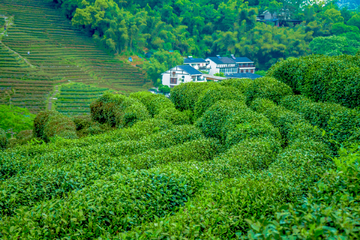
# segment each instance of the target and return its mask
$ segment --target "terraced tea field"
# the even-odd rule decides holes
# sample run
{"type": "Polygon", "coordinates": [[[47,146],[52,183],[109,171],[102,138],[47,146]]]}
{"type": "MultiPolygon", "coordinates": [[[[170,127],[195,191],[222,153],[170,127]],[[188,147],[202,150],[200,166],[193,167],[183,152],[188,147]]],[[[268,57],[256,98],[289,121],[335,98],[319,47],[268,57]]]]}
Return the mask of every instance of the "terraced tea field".
{"type": "MultiPolygon", "coordinates": [[[[123,63],[103,50],[91,39],[73,27],[70,22],[55,9],[51,2],[44,0],[3,0],[0,4],[0,15],[14,16],[14,24],[8,28],[7,36],[3,36],[0,48],[0,88],[10,88],[16,90],[11,101],[16,105],[29,108],[34,113],[45,108],[47,99],[54,85],[68,80],[96,85],[101,88],[107,88],[125,92],[145,90],[142,86],[146,83],[144,73],[139,69],[127,63],[123,63]]],[[[7,102],[2,98],[1,103],[7,102]]]]}
{"type": "Polygon", "coordinates": [[[90,114],[90,106],[91,102],[95,100],[105,92],[108,88],[100,88],[94,87],[79,83],[70,84],[62,85],[59,91],[55,106],[55,110],[68,116],[75,115],[90,114]]]}

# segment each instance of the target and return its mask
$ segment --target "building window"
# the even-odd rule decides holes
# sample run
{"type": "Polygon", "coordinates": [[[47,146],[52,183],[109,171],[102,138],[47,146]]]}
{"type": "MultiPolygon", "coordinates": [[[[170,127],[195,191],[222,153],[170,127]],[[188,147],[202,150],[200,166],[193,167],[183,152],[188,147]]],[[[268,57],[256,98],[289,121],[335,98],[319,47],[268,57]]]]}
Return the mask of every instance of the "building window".
{"type": "Polygon", "coordinates": [[[252,68],[251,73],[254,73],[254,70],[252,68]]]}
{"type": "Polygon", "coordinates": [[[170,78],[170,84],[177,84],[177,78],[170,78]]]}

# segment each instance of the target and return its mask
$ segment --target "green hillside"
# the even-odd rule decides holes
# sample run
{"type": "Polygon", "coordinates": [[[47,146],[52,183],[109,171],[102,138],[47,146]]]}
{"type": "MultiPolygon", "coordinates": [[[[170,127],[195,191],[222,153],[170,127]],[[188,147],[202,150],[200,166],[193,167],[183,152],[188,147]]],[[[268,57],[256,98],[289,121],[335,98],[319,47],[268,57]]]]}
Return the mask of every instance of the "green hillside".
{"type": "Polygon", "coordinates": [[[137,68],[122,62],[107,53],[94,43],[92,39],[72,27],[71,23],[59,13],[49,1],[37,0],[16,1],[6,0],[0,2],[0,14],[7,16],[14,16],[14,24],[8,27],[7,36],[3,37],[0,51],[0,86],[14,88],[15,94],[12,98],[15,105],[28,108],[33,112],[44,110],[51,88],[47,88],[47,86],[69,81],[89,83],[99,86],[125,92],[145,90],[142,86],[146,83],[143,72],[137,68]]]}

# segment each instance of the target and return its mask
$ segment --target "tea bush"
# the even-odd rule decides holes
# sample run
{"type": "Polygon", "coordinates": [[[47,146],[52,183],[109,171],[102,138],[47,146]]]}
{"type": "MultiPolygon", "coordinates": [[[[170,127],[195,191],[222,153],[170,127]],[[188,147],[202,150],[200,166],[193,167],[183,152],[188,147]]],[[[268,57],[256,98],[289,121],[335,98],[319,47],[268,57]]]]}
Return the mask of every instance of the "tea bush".
{"type": "Polygon", "coordinates": [[[274,78],[268,77],[261,77],[263,78],[258,78],[254,80],[252,84],[248,87],[245,93],[247,103],[249,103],[255,99],[258,98],[266,98],[278,103],[280,102],[281,98],[288,95],[292,95],[293,93],[290,87],[274,78]]]}
{"type": "Polygon", "coordinates": [[[0,149],[5,149],[7,145],[7,139],[6,132],[2,129],[0,127],[0,149]]]}
{"type": "Polygon", "coordinates": [[[242,79],[230,79],[224,80],[220,82],[220,85],[226,87],[233,87],[239,90],[241,94],[244,94],[246,91],[250,86],[253,82],[253,80],[252,79],[244,78],[242,79]]]}
{"type": "Polygon", "coordinates": [[[75,139],[77,138],[76,131],[76,126],[75,124],[70,118],[60,114],[50,116],[45,124],[45,126],[43,132],[43,137],[44,141],[48,142],[54,137],[59,137],[67,139],[75,139]]]}
{"type": "Polygon", "coordinates": [[[286,60],[274,65],[268,72],[268,76],[273,77],[286,84],[292,87],[296,93],[300,93],[314,101],[329,102],[337,103],[350,108],[354,108],[360,105],[360,84],[357,79],[359,79],[360,70],[358,62],[358,58],[351,61],[348,61],[347,57],[323,56],[310,56],[297,59],[286,60]]]}
{"type": "Polygon", "coordinates": [[[195,105],[202,91],[206,90],[207,88],[214,87],[221,87],[215,83],[210,82],[202,83],[188,82],[190,83],[186,83],[178,85],[171,89],[171,101],[174,103],[175,107],[181,111],[188,110],[194,111],[195,105]]]}
{"type": "Polygon", "coordinates": [[[163,110],[158,114],[153,117],[156,119],[163,119],[168,121],[176,125],[190,124],[190,117],[185,112],[181,112],[178,110],[174,108],[169,108],[163,110]]]}
{"type": "Polygon", "coordinates": [[[233,116],[244,109],[247,109],[246,105],[242,102],[234,100],[220,100],[207,110],[200,119],[197,120],[196,124],[202,131],[206,137],[212,137],[216,138],[221,139],[225,137],[222,133],[222,128],[227,119],[233,116]]]}
{"type": "Polygon", "coordinates": [[[198,98],[197,102],[195,103],[194,114],[195,119],[196,119],[202,116],[204,112],[208,109],[219,100],[236,100],[241,102],[245,102],[245,97],[241,92],[236,89],[232,87],[220,87],[222,88],[217,87],[215,88],[210,88],[206,90],[204,90],[198,98]]]}
{"type": "Polygon", "coordinates": [[[163,110],[171,108],[175,108],[174,104],[168,98],[161,94],[157,94],[156,97],[151,100],[148,104],[149,113],[153,116],[157,115],[158,114],[163,110]]]}
{"type": "Polygon", "coordinates": [[[46,124],[51,116],[55,116],[59,114],[58,112],[54,111],[43,111],[45,112],[41,112],[35,117],[34,122],[34,136],[41,139],[45,139],[46,137],[44,133],[44,129],[46,124]]]}

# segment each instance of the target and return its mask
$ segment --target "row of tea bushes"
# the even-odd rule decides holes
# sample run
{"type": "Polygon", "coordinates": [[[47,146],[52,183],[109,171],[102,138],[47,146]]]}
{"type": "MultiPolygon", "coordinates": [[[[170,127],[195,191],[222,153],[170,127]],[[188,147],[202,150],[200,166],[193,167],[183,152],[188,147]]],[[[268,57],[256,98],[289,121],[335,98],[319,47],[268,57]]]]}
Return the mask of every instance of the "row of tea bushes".
{"type": "Polygon", "coordinates": [[[355,108],[360,105],[360,86],[358,80],[360,77],[359,56],[334,56],[313,55],[309,56],[281,61],[274,65],[267,73],[267,75],[273,77],[282,82],[289,85],[295,92],[303,95],[315,101],[338,103],[346,107],[355,108]]]}
{"type": "Polygon", "coordinates": [[[360,112],[355,110],[344,107],[338,104],[332,103],[328,103],[314,102],[307,98],[298,94],[293,96],[289,96],[282,99],[280,104],[288,109],[292,110],[298,113],[308,120],[311,124],[325,130],[327,132],[331,139],[340,144],[344,143],[351,137],[360,129],[360,112]]]}
{"type": "MultiPolygon", "coordinates": [[[[46,181],[38,179],[38,182],[45,182],[43,187],[48,186],[50,182],[53,182],[53,186],[60,185],[60,189],[45,189],[48,191],[43,191],[43,196],[42,200],[53,199],[42,203],[38,194],[34,195],[34,190],[41,191],[41,186],[36,189],[28,189],[17,186],[16,189],[23,189],[18,193],[19,199],[15,199],[17,194],[13,192],[12,195],[16,201],[7,200],[8,205],[5,209],[9,209],[23,205],[32,207],[30,208],[20,208],[16,210],[17,214],[12,217],[3,217],[3,224],[0,223],[0,228],[2,233],[16,230],[9,235],[21,233],[23,237],[29,237],[33,232],[27,230],[34,226],[38,234],[43,237],[48,236],[48,227],[42,228],[43,224],[38,225],[39,221],[47,221],[48,218],[42,218],[47,215],[46,211],[56,211],[55,217],[61,219],[67,219],[67,216],[60,216],[67,211],[60,213],[52,206],[61,202],[62,207],[67,202],[77,201],[77,204],[69,208],[72,211],[78,211],[78,201],[89,201],[98,204],[97,208],[88,209],[86,206],[82,211],[90,211],[96,219],[102,214],[97,210],[105,208],[104,202],[98,200],[99,194],[94,188],[100,183],[110,192],[117,195],[124,187],[115,185],[112,174],[116,171],[119,177],[123,178],[134,171],[131,169],[146,169],[169,163],[186,162],[193,160],[202,161],[206,161],[212,159],[216,154],[218,145],[217,141],[205,138],[192,141],[166,149],[157,150],[153,150],[131,157],[125,155],[119,158],[114,158],[108,159],[98,158],[98,161],[105,161],[103,165],[97,165],[90,157],[85,160],[81,158],[78,163],[73,166],[65,165],[61,172],[59,169],[48,169],[49,175],[55,177],[61,175],[54,172],[67,173],[67,177],[62,185],[50,178],[46,181]],[[74,191],[70,192],[65,188],[65,187],[71,184],[79,183],[78,188],[82,191],[74,191]],[[36,196],[33,203],[28,204],[23,200],[36,196]],[[77,194],[84,194],[84,199],[76,199],[77,194]],[[21,219],[26,218],[28,223],[24,227],[21,219]],[[94,196],[89,196],[89,192],[94,192],[94,196]],[[55,193],[50,198],[49,193],[55,193]],[[33,205],[38,202],[39,206],[33,205]],[[30,217],[29,212],[33,212],[30,217]],[[98,178],[91,179],[95,176],[98,178]]],[[[113,204],[104,194],[100,196],[105,201],[118,206],[117,209],[111,206],[114,216],[128,213],[129,209],[119,208],[119,204],[113,204]]],[[[124,222],[117,218],[106,222],[96,221],[100,228],[104,228],[111,232],[107,227],[109,222],[121,226],[124,222]]],[[[66,229],[61,229],[52,233],[58,234],[64,231],[78,231],[79,226],[72,225],[70,221],[66,229]]],[[[131,182],[129,187],[134,188],[134,191],[138,191],[139,186],[131,183],[135,181],[143,181],[137,175],[129,178],[131,182]]],[[[134,195],[130,196],[139,201],[138,204],[145,204],[140,200],[149,201],[149,196],[145,194],[140,196],[134,195]]],[[[197,176],[187,175],[189,171],[182,171],[182,175],[186,176],[189,179],[193,180],[197,176]]],[[[87,218],[81,224],[83,229],[86,233],[88,227],[86,222],[87,218]]],[[[155,209],[159,209],[159,202],[155,202],[151,204],[155,209]]],[[[171,199],[177,199],[179,192],[175,192],[171,199]]],[[[160,213],[152,213],[148,216],[153,217],[151,214],[156,214],[157,217],[165,216],[160,213]]],[[[167,193],[160,191],[160,193],[153,193],[155,194],[166,195],[167,193]]],[[[187,199],[179,196],[179,200],[186,201],[187,199]]],[[[139,221],[144,220],[140,213],[139,221]]],[[[3,196],[2,202],[6,202],[5,196],[3,196]]],[[[176,203],[171,205],[176,208],[176,203]]],[[[154,199],[160,200],[158,196],[154,199]]],[[[129,204],[136,204],[130,201],[129,204]]],[[[38,174],[40,178],[43,174],[38,174]]],[[[191,186],[187,185],[186,186],[191,189],[191,186]]],[[[127,223],[129,228],[131,224],[127,223]]],[[[18,182],[14,180],[14,184],[18,182]]]]}

